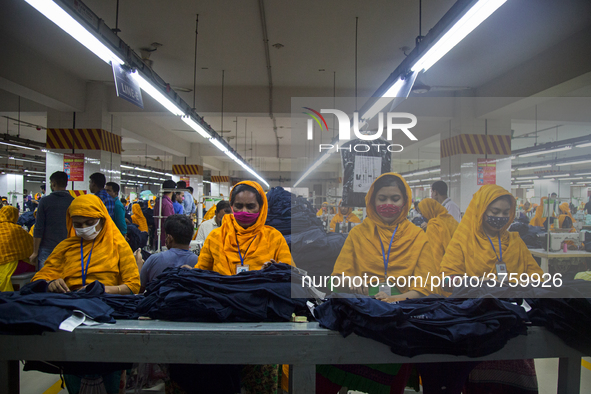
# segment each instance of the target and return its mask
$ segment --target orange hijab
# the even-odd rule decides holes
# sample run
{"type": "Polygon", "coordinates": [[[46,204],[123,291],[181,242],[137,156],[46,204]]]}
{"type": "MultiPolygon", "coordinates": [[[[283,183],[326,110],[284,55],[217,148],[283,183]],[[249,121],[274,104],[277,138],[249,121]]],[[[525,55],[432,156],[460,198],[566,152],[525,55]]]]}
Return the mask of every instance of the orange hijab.
{"type": "Polygon", "coordinates": [[[237,223],[232,213],[224,215],[221,226],[210,233],[201,251],[197,268],[210,269],[225,275],[232,275],[236,273],[236,266],[240,265],[239,248],[246,265],[249,265],[249,270],[256,270],[261,269],[262,265],[272,259],[282,263],[291,264],[291,255],[286,242],[282,234],[274,228],[265,225],[268,211],[268,204],[265,192],[257,182],[249,181],[243,181],[234,186],[245,184],[256,189],[264,202],[260,207],[258,220],[251,226],[245,229],[237,223]]]}
{"type": "Polygon", "coordinates": [[[511,196],[511,208],[509,221],[499,232],[502,250],[502,258],[507,268],[507,273],[528,274],[537,273],[542,274],[543,272],[533,258],[527,247],[517,232],[508,232],[507,229],[514,220],[516,203],[514,197],[505,189],[497,185],[484,185],[474,195],[468,207],[464,216],[447,248],[441,264],[441,271],[446,275],[461,275],[466,274],[480,277],[484,274],[492,273],[496,275],[496,265],[500,256],[499,247],[499,237],[490,237],[495,247],[494,251],[489,239],[483,230],[483,217],[489,205],[498,198],[502,196],[511,196]]]}
{"type": "Polygon", "coordinates": [[[139,230],[143,232],[148,232],[149,230],[147,223],[147,221],[143,213],[139,204],[135,203],[132,207],[132,221],[133,223],[138,225],[139,230]]]}
{"type": "MultiPolygon", "coordinates": [[[[359,276],[366,274],[379,277],[380,281],[384,282],[384,264],[382,250],[382,243],[387,254],[393,233],[398,226],[393,240],[388,262],[387,276],[409,276],[413,275],[426,277],[427,273],[436,274],[438,269],[432,262],[428,253],[424,253],[429,247],[426,234],[418,227],[407,220],[408,213],[410,209],[412,193],[409,186],[401,175],[394,173],[386,173],[377,178],[371,186],[365,197],[367,216],[361,224],[356,226],[351,230],[335,264],[332,275],[359,276]],[[375,209],[375,203],[372,199],[377,181],[382,178],[391,176],[398,177],[404,185],[406,200],[399,216],[391,225],[382,221],[375,209]]],[[[409,290],[416,290],[424,294],[430,294],[426,289],[414,287],[398,289],[402,292],[409,290]]]]}
{"type": "Polygon", "coordinates": [[[103,202],[96,195],[88,194],[75,198],[68,209],[66,216],[66,221],[69,232],[69,236],[57,246],[46,261],[44,266],[35,276],[33,280],[43,279],[45,280],[64,279],[70,290],[82,287],[81,255],[81,239],[82,241],[85,265],[91,253],[91,258],[87,274],[86,285],[98,280],[106,286],[127,285],[133,293],[138,293],[140,288],[140,278],[135,258],[129,245],[125,240],[111,218],[103,202]],[[72,216],[79,216],[103,219],[104,223],[102,230],[94,240],[83,240],[75,234],[72,220],[72,216]]]}
{"type": "Polygon", "coordinates": [[[0,209],[0,265],[18,261],[28,259],[33,252],[33,237],[26,232],[22,227],[16,224],[19,217],[19,212],[17,208],[10,206],[5,206],[0,209]]]}
{"type": "MultiPolygon", "coordinates": [[[[566,202],[565,202],[561,204],[560,203],[559,208],[561,214],[558,219],[559,223],[559,228],[562,228],[562,225],[566,217],[570,217],[571,220],[574,225],[575,221],[570,211],[570,207],[568,203],[566,202]]],[[[573,229],[574,231],[574,227],[573,225],[573,229]]]]}
{"type": "Polygon", "coordinates": [[[424,198],[418,205],[419,210],[424,218],[428,220],[426,232],[427,237],[431,245],[431,250],[434,262],[439,266],[442,260],[446,250],[458,226],[458,222],[448,212],[446,208],[441,205],[438,201],[430,198],[424,198]]]}
{"type": "Polygon", "coordinates": [[[533,218],[531,219],[529,224],[533,226],[543,227],[545,222],[547,218],[543,218],[543,209],[545,202],[546,199],[547,201],[547,197],[542,197],[541,200],[540,204],[538,207],[535,203],[536,209],[535,214],[533,218]]]}

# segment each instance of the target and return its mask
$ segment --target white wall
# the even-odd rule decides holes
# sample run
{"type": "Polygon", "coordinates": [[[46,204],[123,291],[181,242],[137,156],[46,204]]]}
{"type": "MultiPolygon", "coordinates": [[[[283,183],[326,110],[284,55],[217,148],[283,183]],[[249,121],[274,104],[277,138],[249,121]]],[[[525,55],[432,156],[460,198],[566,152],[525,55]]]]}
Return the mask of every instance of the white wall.
{"type": "Polygon", "coordinates": [[[4,175],[0,175],[0,196],[4,196],[8,198],[9,204],[16,206],[17,202],[20,206],[22,210],[23,206],[23,175],[17,174],[6,174],[4,175]],[[16,204],[12,196],[9,197],[9,193],[16,193],[16,204]]]}

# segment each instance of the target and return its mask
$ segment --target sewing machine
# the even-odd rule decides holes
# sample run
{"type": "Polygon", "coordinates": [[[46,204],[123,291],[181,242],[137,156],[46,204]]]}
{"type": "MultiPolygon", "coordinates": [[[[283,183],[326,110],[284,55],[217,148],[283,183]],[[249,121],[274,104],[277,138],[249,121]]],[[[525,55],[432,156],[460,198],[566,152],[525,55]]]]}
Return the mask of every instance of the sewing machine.
{"type": "MultiPolygon", "coordinates": [[[[573,241],[578,247],[584,240],[584,232],[565,232],[568,230],[555,230],[549,234],[550,238],[549,251],[558,251],[562,250],[562,243],[566,241],[573,241]]],[[[543,245],[543,248],[546,249],[547,241],[545,238],[543,245]]]]}

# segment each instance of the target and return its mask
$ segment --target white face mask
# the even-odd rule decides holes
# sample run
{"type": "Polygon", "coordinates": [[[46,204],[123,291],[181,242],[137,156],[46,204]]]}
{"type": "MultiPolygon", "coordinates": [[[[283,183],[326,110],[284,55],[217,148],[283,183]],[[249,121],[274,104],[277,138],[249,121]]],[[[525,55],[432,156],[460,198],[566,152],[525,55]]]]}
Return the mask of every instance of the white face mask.
{"type": "Polygon", "coordinates": [[[96,238],[100,232],[96,230],[96,229],[100,222],[98,219],[97,223],[91,226],[84,228],[75,228],[75,231],[77,236],[86,240],[92,240],[96,238]]]}

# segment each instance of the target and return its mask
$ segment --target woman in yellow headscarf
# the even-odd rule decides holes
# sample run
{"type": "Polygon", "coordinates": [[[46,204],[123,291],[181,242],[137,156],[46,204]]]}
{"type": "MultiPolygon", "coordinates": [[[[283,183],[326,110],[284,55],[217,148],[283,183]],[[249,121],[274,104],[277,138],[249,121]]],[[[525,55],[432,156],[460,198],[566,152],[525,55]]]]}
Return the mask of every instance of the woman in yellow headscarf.
{"type": "MultiPolygon", "coordinates": [[[[446,251],[441,264],[441,271],[445,276],[464,275],[480,277],[503,272],[520,275],[524,273],[528,275],[537,274],[541,277],[543,273],[517,232],[507,231],[515,216],[516,199],[505,189],[496,185],[484,185],[475,193],[446,251]]],[[[529,393],[537,391],[537,382],[533,360],[513,360],[509,361],[482,362],[470,374],[467,393],[477,393],[484,392],[493,394],[510,392],[520,392],[529,393]],[[504,381],[508,374],[512,382],[504,381]]]]}
{"type": "MultiPolygon", "coordinates": [[[[558,222],[559,228],[563,229],[563,224],[566,218],[570,218],[572,224],[576,223],[575,222],[575,220],[572,215],[570,209],[569,204],[566,202],[563,203],[559,205],[560,214],[558,218],[558,222]]],[[[571,225],[571,232],[577,231],[576,230],[576,229],[571,225]]]]}
{"type": "Polygon", "coordinates": [[[206,213],[203,218],[202,221],[204,221],[212,219],[215,215],[216,209],[216,205],[214,204],[206,213]]]}
{"type": "Polygon", "coordinates": [[[339,206],[339,212],[331,219],[329,231],[334,233],[336,228],[337,223],[342,226],[348,223],[361,223],[359,217],[353,213],[353,209],[349,207],[343,207],[339,206]]]}
{"type": "Polygon", "coordinates": [[[534,205],[536,208],[535,212],[535,216],[531,219],[529,224],[533,226],[544,227],[547,219],[546,217],[543,217],[544,205],[548,206],[546,201],[549,199],[547,197],[543,197],[542,196],[541,201],[539,206],[534,205]]]}
{"type": "Polygon", "coordinates": [[[234,186],[230,195],[230,203],[233,213],[224,216],[221,226],[210,233],[202,247],[196,268],[215,271],[224,275],[233,275],[243,271],[260,270],[266,262],[277,262],[292,264],[292,260],[289,248],[282,234],[274,228],[265,225],[268,211],[267,198],[262,188],[257,182],[249,181],[243,181],[234,186]]]}
{"type": "Polygon", "coordinates": [[[322,205],[321,210],[320,208],[317,212],[317,217],[324,216],[322,215],[327,215],[329,212],[328,206],[328,202],[323,202],[322,205]]]}
{"type": "Polygon", "coordinates": [[[136,203],[135,202],[132,206],[132,222],[137,225],[138,225],[138,229],[143,232],[149,232],[149,230],[145,216],[143,214],[140,204],[136,203]]]}
{"type": "Polygon", "coordinates": [[[22,227],[16,224],[19,216],[19,212],[17,208],[10,206],[5,206],[0,209],[0,291],[13,291],[13,287],[11,283],[11,277],[19,265],[19,261],[24,261],[23,265],[27,265],[29,256],[33,253],[33,237],[26,232],[22,227]]]}
{"type": "MultiPolygon", "coordinates": [[[[381,283],[386,283],[386,277],[400,277],[419,276],[426,280],[428,274],[437,274],[438,270],[432,259],[426,234],[418,227],[412,224],[407,218],[411,203],[411,190],[402,176],[394,173],[380,175],[373,183],[365,197],[367,216],[362,223],[351,230],[335,264],[332,275],[352,277],[366,275],[379,277],[381,283]]],[[[424,283],[421,287],[418,280],[409,286],[391,287],[392,296],[380,292],[376,297],[388,302],[410,298],[416,298],[431,294],[430,283],[424,283]]],[[[365,293],[370,289],[356,289],[365,293]]]]}
{"type": "Polygon", "coordinates": [[[61,293],[79,289],[97,280],[105,286],[105,292],[112,294],[137,294],[140,288],[140,279],[136,261],[131,249],[112,220],[106,208],[100,199],[94,195],[84,195],[76,198],[69,207],[66,216],[66,221],[69,232],[69,236],[57,246],[46,261],[44,266],[35,276],[33,280],[43,279],[49,282],[49,291],[61,293]],[[83,257],[84,268],[81,267],[81,253],[83,257]]]}
{"type": "Polygon", "coordinates": [[[430,198],[425,198],[418,204],[418,208],[423,217],[427,220],[426,234],[429,241],[433,260],[439,268],[440,265],[446,250],[459,224],[438,201],[430,198]]]}

